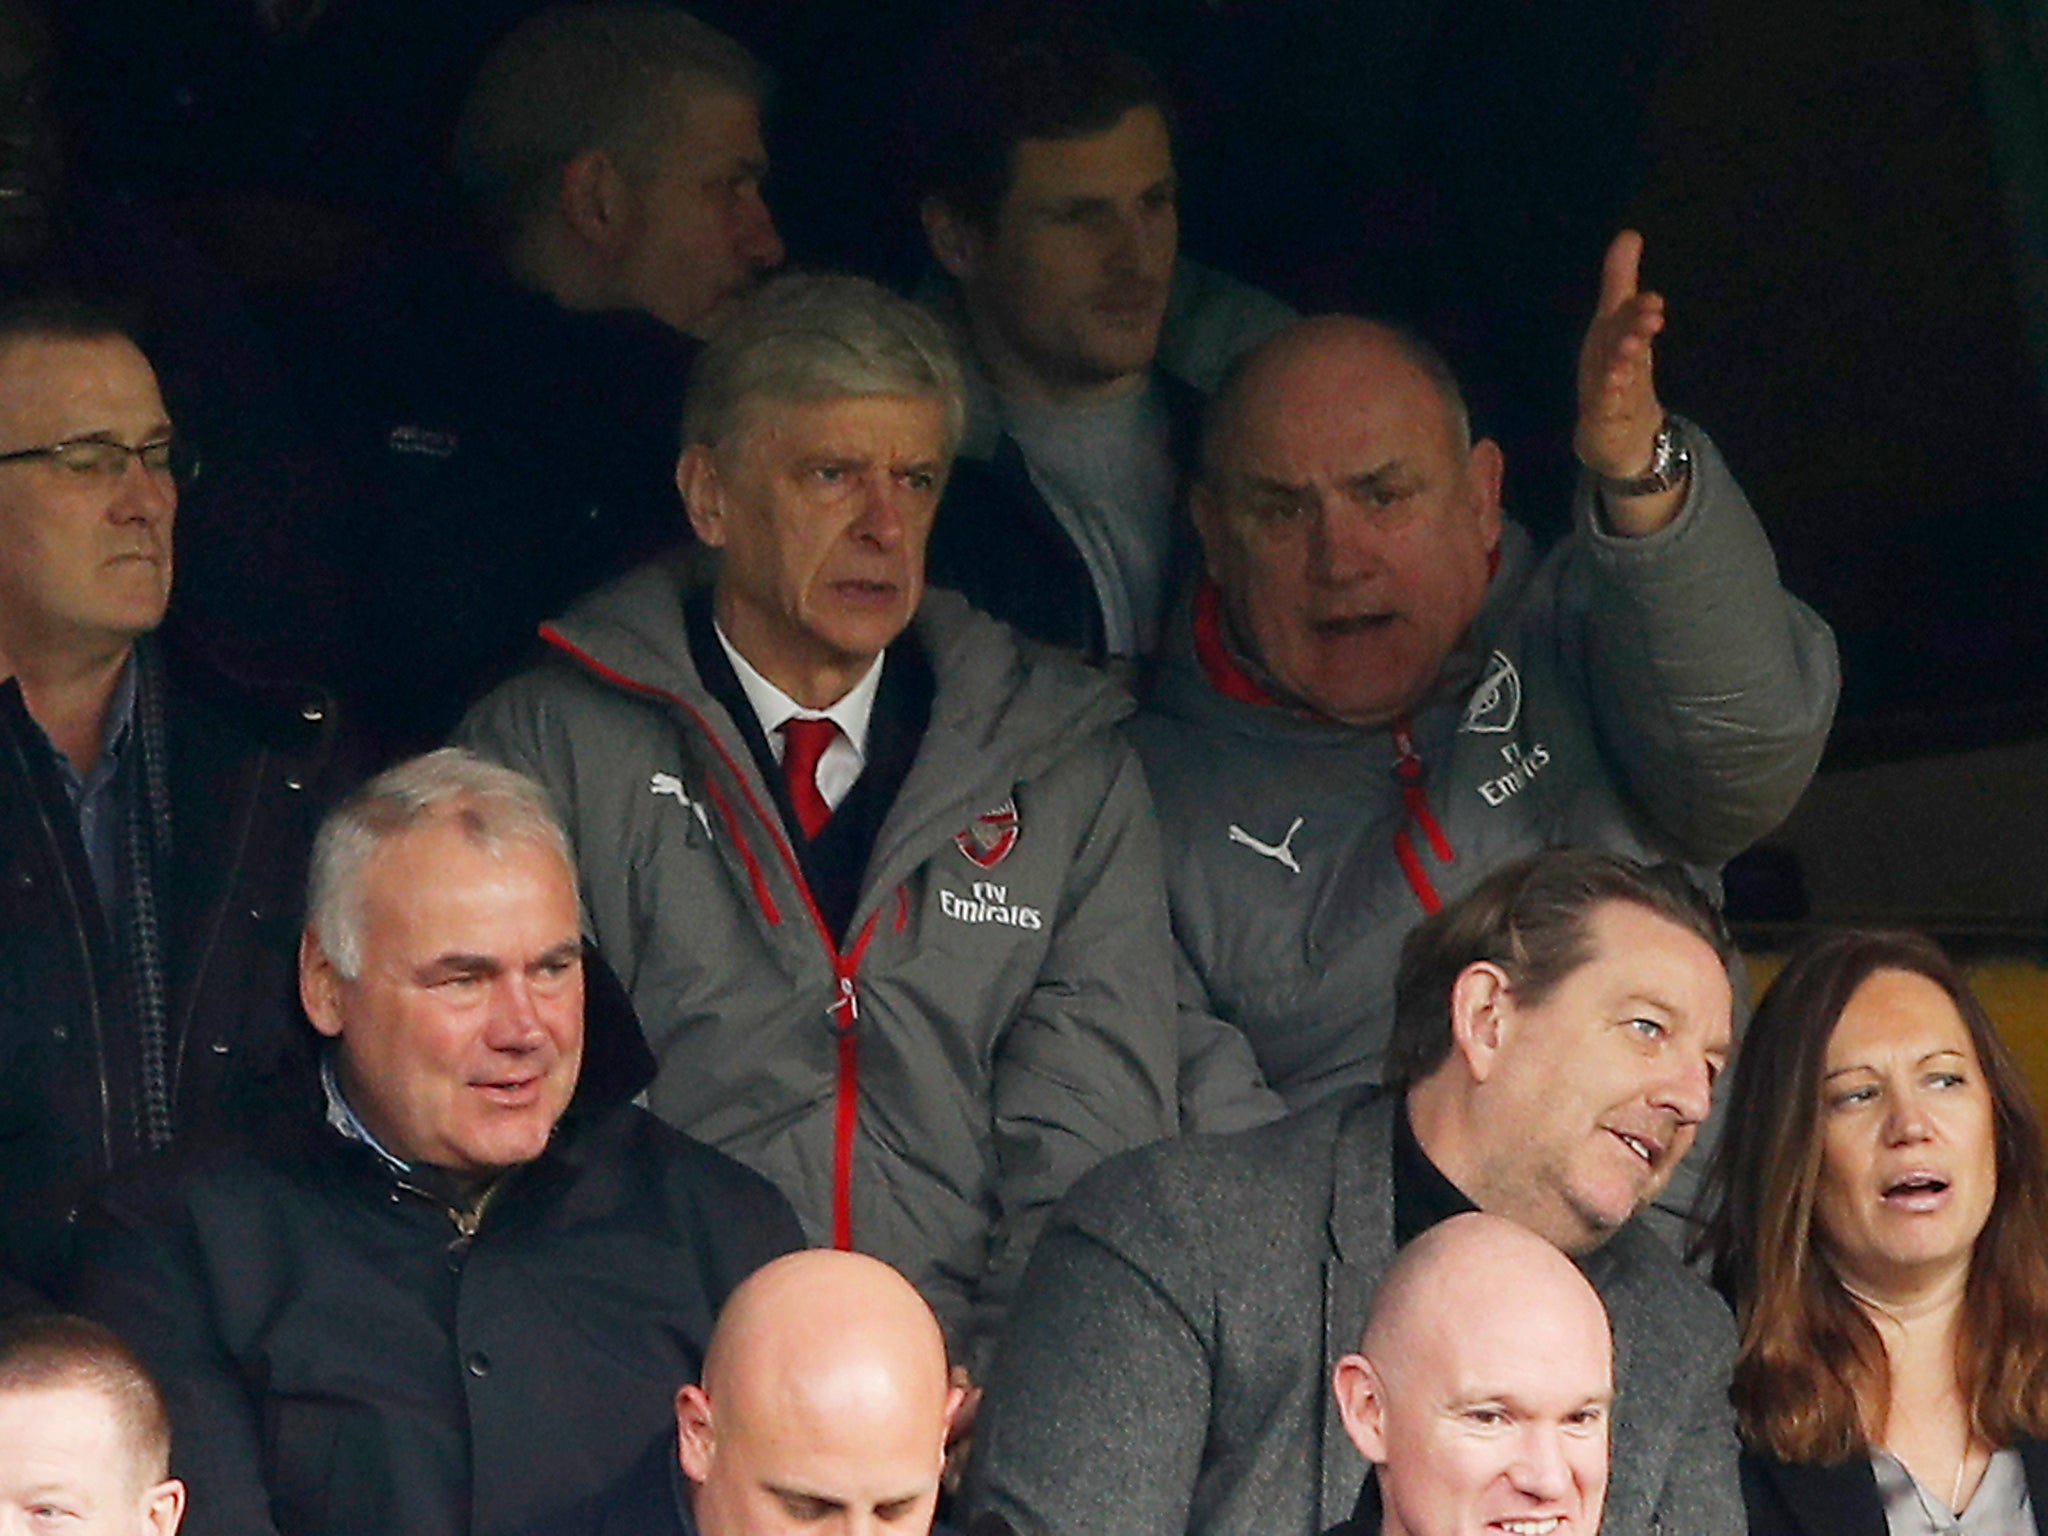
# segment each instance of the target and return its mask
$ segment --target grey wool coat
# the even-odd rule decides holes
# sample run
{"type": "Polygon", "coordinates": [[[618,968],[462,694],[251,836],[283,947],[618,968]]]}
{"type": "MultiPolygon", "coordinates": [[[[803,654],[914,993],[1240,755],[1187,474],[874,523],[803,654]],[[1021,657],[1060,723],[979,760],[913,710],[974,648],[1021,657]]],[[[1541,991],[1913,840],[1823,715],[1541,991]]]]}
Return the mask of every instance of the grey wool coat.
{"type": "MultiPolygon", "coordinates": [[[[1118,1157],[1076,1186],[1046,1229],[1025,1277],[983,1406],[966,1494],[971,1512],[997,1511],[1028,1536],[1313,1536],[1351,1514],[1367,1467],[1345,1434],[1328,1384],[1336,1359],[1357,1347],[1371,1296],[1394,1252],[1392,1150],[1396,1096],[1376,1091],[1237,1135],[1195,1137],[1118,1157]]],[[[1744,1520],[1734,1425],[1726,1394],[1736,1338],[1724,1305],[1638,1221],[1581,1262],[1607,1306],[1615,1337],[1617,1393],[1604,1536],[1743,1536],[1744,1520]]]]}

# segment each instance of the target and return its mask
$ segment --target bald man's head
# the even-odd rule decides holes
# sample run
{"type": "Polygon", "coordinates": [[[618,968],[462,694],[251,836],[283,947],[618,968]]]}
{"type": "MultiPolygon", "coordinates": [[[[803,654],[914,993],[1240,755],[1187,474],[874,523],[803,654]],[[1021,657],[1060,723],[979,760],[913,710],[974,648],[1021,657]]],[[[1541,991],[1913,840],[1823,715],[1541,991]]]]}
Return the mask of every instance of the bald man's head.
{"type": "Polygon", "coordinates": [[[857,1254],[811,1249],[783,1257],[758,1270],[728,1299],[707,1354],[702,1384],[683,1387],[677,1398],[680,1461],[692,1485],[692,1508],[701,1536],[759,1536],[813,1529],[826,1518],[848,1532],[924,1533],[931,1523],[943,1465],[946,1430],[957,1396],[949,1383],[945,1346],[936,1318],[912,1286],[886,1264],[857,1254]]]}
{"type": "Polygon", "coordinates": [[[1338,1362],[1333,1383],[1348,1434],[1376,1469],[1383,1507],[1382,1536],[1594,1536],[1600,1522],[1608,1469],[1608,1410],[1612,1396],[1612,1340],[1602,1302],[1577,1267],[1555,1246],[1502,1218],[1472,1212],[1442,1223],[1413,1242],[1391,1266],[1375,1298],[1360,1351],[1338,1362]]]}
{"type": "Polygon", "coordinates": [[[1455,379],[1436,353],[1407,332],[1356,317],[1331,316],[1297,322],[1238,362],[1210,410],[1201,475],[1189,498],[1208,574],[1219,590],[1234,636],[1289,698],[1343,723],[1376,728],[1398,718],[1422,700],[1482,607],[1501,533],[1501,454],[1492,442],[1473,443],[1455,379]]]}

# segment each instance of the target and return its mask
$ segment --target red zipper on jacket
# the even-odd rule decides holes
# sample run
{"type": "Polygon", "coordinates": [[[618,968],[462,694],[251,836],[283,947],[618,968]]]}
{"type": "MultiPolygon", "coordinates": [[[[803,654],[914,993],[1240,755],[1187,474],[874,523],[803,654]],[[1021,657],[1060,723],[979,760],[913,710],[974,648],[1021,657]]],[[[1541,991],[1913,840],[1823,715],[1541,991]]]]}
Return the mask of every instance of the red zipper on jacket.
{"type": "MultiPolygon", "coordinates": [[[[1436,913],[1443,904],[1411,835],[1410,825],[1420,827],[1439,863],[1453,863],[1456,854],[1429,804],[1425,788],[1426,770],[1414,747],[1409,719],[1402,717],[1390,728],[1397,755],[1393,770],[1409,822],[1395,832],[1393,849],[1408,885],[1425,913],[1436,913]]],[[[1219,592],[1215,582],[1206,579],[1196,591],[1193,610],[1193,637],[1197,661],[1207,681],[1216,691],[1237,702],[1258,706],[1275,706],[1280,702],[1233,661],[1223,636],[1219,592]]],[[[1489,573],[1499,565],[1498,549],[1492,554],[1489,573]]]]}
{"type": "MultiPolygon", "coordinates": [[[[1394,771],[1409,822],[1422,829],[1438,862],[1447,864],[1453,862],[1456,854],[1430,806],[1425,788],[1425,768],[1414,747],[1410,723],[1405,717],[1392,724],[1392,736],[1397,754],[1394,771]]],[[[1394,834],[1395,853],[1411,889],[1425,913],[1436,913],[1443,904],[1417,849],[1406,824],[1394,834]]]]}
{"type": "MultiPolygon", "coordinates": [[[[629,692],[668,702],[689,716],[712,747],[786,865],[831,963],[836,993],[826,1015],[837,1046],[834,1122],[833,1197],[833,1248],[852,1249],[852,1161],[858,1118],[857,975],[880,915],[873,912],[852,945],[844,952],[836,945],[790,845],[700,711],[678,695],[627,676],[602,663],[562,635],[551,623],[540,627],[540,636],[609,682],[629,692]]],[[[779,926],[782,917],[736,813],[712,780],[706,778],[707,789],[740,852],[756,896],[771,926],[779,926]]]]}

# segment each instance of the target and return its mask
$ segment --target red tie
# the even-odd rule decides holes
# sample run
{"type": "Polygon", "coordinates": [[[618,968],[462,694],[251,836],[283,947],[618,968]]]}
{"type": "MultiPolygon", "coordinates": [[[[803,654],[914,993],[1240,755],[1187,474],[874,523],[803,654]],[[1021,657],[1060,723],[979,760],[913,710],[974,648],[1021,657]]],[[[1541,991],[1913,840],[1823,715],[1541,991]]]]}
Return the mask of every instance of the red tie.
{"type": "Polygon", "coordinates": [[[791,801],[806,840],[814,839],[830,819],[832,812],[816,785],[816,771],[822,755],[838,735],[838,726],[830,719],[791,718],[778,727],[786,740],[782,764],[791,801]]]}

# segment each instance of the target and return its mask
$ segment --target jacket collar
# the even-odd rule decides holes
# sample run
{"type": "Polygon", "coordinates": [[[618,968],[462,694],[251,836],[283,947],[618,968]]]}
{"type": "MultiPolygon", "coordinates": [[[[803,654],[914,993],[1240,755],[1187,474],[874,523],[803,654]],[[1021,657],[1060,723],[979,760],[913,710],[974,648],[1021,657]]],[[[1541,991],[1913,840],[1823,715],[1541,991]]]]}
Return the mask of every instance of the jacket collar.
{"type": "Polygon", "coordinates": [[[1371,1298],[1394,1255],[1392,1150],[1397,1093],[1376,1089],[1355,1099],[1343,1113],[1333,1139],[1329,1231],[1331,1253],[1325,1264],[1323,1310],[1321,1477],[1318,1531],[1334,1525],[1352,1513],[1366,1464],[1345,1431],[1333,1392],[1328,1387],[1338,1358],[1357,1350],[1371,1298]]]}
{"type": "MultiPolygon", "coordinates": [[[[1232,635],[1219,589],[1206,577],[1197,583],[1167,626],[1159,684],[1147,700],[1147,709],[1172,717],[1194,720],[1254,737],[1286,737],[1309,742],[1351,741],[1374,732],[1330,720],[1286,699],[1242,652],[1232,635]]],[[[1506,522],[1479,616],[1446,661],[1431,689],[1413,713],[1418,717],[1430,707],[1462,697],[1484,673],[1485,663],[1537,563],[1529,535],[1518,525],[1506,522]]]]}

